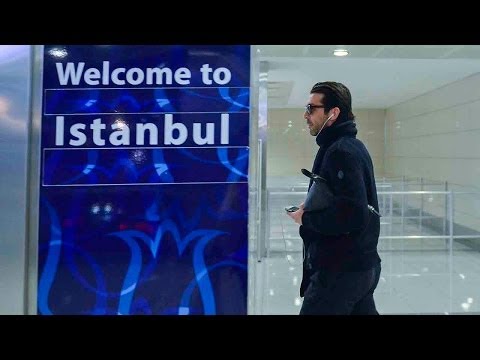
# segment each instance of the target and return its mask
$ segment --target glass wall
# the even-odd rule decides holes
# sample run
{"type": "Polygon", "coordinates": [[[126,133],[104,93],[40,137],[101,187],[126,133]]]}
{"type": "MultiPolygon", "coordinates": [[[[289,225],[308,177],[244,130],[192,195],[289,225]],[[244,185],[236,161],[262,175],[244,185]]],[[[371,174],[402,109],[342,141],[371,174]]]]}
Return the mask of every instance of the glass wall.
{"type": "Polygon", "coordinates": [[[266,139],[266,243],[267,251],[261,263],[263,267],[262,314],[297,314],[303,301],[299,296],[302,268],[302,241],[298,233],[298,226],[285,214],[284,206],[302,203],[306,195],[308,179],[299,172],[301,168],[311,169],[318,146],[309,134],[303,115],[303,106],[307,103],[309,92],[315,82],[331,80],[344,83],[351,91],[359,138],[367,147],[374,163],[380,209],[382,215],[379,251],[383,268],[375,298],[379,312],[385,314],[458,314],[479,312],[480,280],[480,190],[476,181],[480,175],[480,126],[476,118],[480,107],[480,46],[417,45],[413,46],[389,45],[342,46],[350,53],[340,59],[332,54],[338,46],[260,46],[261,58],[268,66],[268,127],[266,139]]]}

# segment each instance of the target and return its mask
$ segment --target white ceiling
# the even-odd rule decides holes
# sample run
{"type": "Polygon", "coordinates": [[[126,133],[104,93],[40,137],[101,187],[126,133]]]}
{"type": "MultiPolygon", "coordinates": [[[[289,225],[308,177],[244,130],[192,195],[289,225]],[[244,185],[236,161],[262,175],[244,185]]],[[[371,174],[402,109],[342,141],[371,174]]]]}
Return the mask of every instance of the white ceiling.
{"type": "Polygon", "coordinates": [[[294,108],[303,107],[307,100],[311,88],[314,83],[328,80],[341,82],[348,86],[352,94],[353,108],[379,108],[384,109],[474,74],[480,72],[480,46],[476,45],[344,45],[340,46],[330,45],[258,45],[260,60],[268,63],[268,108],[294,108]],[[348,49],[351,55],[341,58],[333,56],[333,50],[340,47],[348,49]]]}

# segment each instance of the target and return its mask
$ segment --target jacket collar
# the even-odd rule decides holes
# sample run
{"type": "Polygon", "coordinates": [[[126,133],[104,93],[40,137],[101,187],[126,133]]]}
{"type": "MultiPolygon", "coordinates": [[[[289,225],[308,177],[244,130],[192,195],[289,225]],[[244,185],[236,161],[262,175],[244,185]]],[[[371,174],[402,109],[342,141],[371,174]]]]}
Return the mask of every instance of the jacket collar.
{"type": "Polygon", "coordinates": [[[351,120],[347,120],[349,121],[344,121],[340,122],[336,121],[332,126],[325,128],[317,135],[316,140],[317,144],[320,146],[331,143],[340,137],[344,136],[355,137],[358,131],[356,127],[356,123],[351,120]]]}

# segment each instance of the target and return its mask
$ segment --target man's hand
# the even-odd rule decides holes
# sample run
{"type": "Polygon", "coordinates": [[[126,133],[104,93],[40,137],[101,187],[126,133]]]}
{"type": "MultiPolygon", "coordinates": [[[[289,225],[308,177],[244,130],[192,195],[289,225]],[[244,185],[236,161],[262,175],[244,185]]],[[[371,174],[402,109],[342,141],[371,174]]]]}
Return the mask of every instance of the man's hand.
{"type": "Polygon", "coordinates": [[[287,213],[297,224],[302,225],[302,216],[304,212],[304,203],[302,202],[299,206],[299,210],[295,211],[296,212],[287,213]]]}

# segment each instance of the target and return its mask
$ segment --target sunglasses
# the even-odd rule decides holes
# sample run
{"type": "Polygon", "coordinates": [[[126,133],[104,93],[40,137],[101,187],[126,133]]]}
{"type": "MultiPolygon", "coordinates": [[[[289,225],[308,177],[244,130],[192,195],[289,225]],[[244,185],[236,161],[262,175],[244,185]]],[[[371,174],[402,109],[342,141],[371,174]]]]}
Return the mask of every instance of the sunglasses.
{"type": "Polygon", "coordinates": [[[309,115],[313,114],[314,108],[323,108],[326,106],[322,105],[317,105],[307,104],[305,107],[305,112],[309,115]]]}

